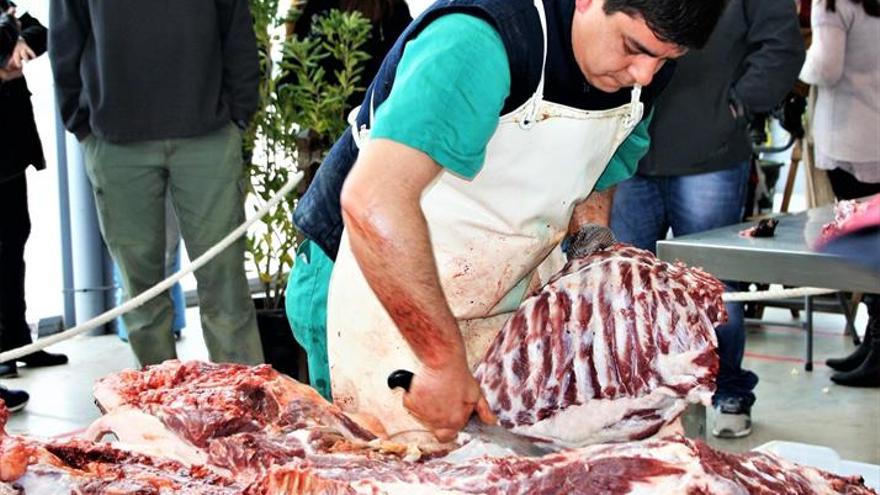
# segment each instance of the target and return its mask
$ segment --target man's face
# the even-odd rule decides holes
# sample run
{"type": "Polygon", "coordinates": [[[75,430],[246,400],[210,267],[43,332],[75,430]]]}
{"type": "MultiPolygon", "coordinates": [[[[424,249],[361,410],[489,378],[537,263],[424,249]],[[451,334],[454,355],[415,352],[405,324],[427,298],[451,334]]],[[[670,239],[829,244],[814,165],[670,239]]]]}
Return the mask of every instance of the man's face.
{"type": "Polygon", "coordinates": [[[576,0],[576,4],[572,26],[572,41],[574,54],[581,71],[591,85],[605,92],[614,92],[624,87],[629,87],[638,84],[646,87],[666,60],[679,57],[685,53],[685,49],[672,43],[659,40],[641,17],[635,18],[620,12],[607,16],[603,10],[604,0],[576,0]]]}

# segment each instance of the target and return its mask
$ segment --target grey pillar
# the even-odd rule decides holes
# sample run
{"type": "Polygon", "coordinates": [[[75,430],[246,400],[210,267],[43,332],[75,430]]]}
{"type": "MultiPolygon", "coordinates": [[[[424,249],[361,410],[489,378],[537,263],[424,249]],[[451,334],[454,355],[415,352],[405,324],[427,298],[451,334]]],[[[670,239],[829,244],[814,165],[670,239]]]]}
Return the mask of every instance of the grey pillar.
{"type": "MultiPolygon", "coordinates": [[[[71,248],[75,318],[78,325],[104,312],[108,307],[106,303],[106,293],[109,289],[105,275],[106,254],[99,227],[91,186],[86,173],[83,152],[74,135],[65,132],[67,168],[71,248]]],[[[93,334],[105,333],[106,328],[98,328],[93,334]]]]}
{"type": "Polygon", "coordinates": [[[64,308],[64,322],[66,327],[73,327],[76,317],[74,299],[74,284],[71,248],[69,183],[68,178],[66,133],[61,123],[61,117],[56,107],[56,124],[55,128],[57,164],[56,168],[58,179],[59,211],[61,236],[62,274],[62,284],[64,308]]]}

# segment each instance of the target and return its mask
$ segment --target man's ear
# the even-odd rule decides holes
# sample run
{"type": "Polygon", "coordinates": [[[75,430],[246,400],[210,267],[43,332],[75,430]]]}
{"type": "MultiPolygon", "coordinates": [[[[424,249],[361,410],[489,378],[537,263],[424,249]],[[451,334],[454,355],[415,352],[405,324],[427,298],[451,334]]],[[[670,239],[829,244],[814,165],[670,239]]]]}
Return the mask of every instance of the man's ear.
{"type": "Polygon", "coordinates": [[[589,8],[594,2],[594,0],[576,0],[576,10],[580,12],[584,12],[589,9],[589,8]]]}

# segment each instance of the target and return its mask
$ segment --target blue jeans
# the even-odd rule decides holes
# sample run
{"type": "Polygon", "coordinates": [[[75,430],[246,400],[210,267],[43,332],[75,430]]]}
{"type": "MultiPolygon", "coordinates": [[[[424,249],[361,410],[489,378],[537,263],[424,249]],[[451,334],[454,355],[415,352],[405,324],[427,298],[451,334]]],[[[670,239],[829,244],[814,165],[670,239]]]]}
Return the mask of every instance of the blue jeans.
{"type": "MultiPolygon", "coordinates": [[[[720,171],[686,176],[660,177],[636,176],[617,185],[612,212],[612,228],[618,240],[655,253],[657,241],[666,238],[667,231],[671,228],[674,236],[683,236],[741,222],[749,172],[749,162],[744,162],[720,171]]],[[[714,402],[725,399],[736,399],[751,407],[755,400],[753,391],[758,382],[757,374],[741,368],[745,345],[744,317],[742,304],[728,302],[729,321],[716,329],[720,365],[714,402]]],[[[732,283],[727,283],[729,291],[737,286],[732,283]]]]}

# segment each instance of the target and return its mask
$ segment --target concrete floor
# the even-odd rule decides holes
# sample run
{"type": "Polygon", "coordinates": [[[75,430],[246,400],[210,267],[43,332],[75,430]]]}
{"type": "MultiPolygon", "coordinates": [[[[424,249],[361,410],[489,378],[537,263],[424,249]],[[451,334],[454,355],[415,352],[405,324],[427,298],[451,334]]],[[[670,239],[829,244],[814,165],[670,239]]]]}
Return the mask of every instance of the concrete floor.
{"type": "MultiPolygon", "coordinates": [[[[710,439],[711,444],[725,450],[745,451],[775,439],[829,446],[838,452],[843,459],[880,464],[880,390],[851,389],[834,385],[829,380],[831,370],[821,364],[826,357],[844,355],[853,348],[850,339],[841,335],[843,320],[840,316],[819,314],[816,318],[815,356],[816,366],[812,374],[803,370],[804,340],[801,330],[775,326],[749,327],[745,366],[758,373],[761,380],[756,392],[758,400],[753,410],[754,427],[751,437],[735,440],[710,439]]],[[[64,435],[82,429],[99,415],[92,401],[91,388],[95,379],[114,371],[134,365],[133,357],[127,345],[113,335],[93,337],[81,337],[57,345],[51,350],[68,353],[71,361],[70,365],[30,371],[22,367],[19,378],[2,380],[7,387],[26,389],[31,395],[31,401],[23,412],[13,415],[7,427],[8,431],[46,437],[64,435]]],[[[203,359],[207,356],[200,333],[197,309],[187,311],[188,326],[178,347],[180,359],[203,359]]],[[[777,320],[790,319],[787,311],[769,310],[766,317],[777,320]]],[[[864,315],[860,316],[857,328],[864,329],[864,315]]]]}

